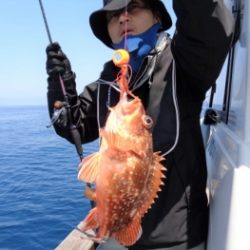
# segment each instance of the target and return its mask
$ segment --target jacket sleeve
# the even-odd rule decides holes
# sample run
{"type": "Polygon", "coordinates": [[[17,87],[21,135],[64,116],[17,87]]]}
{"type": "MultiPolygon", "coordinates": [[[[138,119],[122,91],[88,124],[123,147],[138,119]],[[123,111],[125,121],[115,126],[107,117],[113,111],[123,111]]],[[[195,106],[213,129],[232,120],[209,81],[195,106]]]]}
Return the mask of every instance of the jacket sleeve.
{"type": "MultiPolygon", "coordinates": [[[[97,83],[93,83],[85,87],[84,91],[78,96],[76,89],[75,75],[73,75],[64,81],[65,89],[67,94],[70,106],[71,114],[71,119],[72,123],[76,126],[80,134],[82,143],[90,142],[98,137],[98,128],[96,114],[96,93],[97,83]]],[[[54,110],[54,105],[55,101],[64,101],[64,98],[59,81],[54,79],[48,78],[48,93],[47,93],[49,113],[50,117],[52,117],[54,110]]],[[[73,144],[73,141],[70,130],[69,125],[65,126],[61,126],[56,123],[53,124],[56,133],[69,141],[73,144]]]]}
{"type": "Polygon", "coordinates": [[[198,87],[201,88],[205,91],[214,83],[219,74],[232,42],[234,27],[234,19],[222,0],[173,0],[173,7],[177,17],[176,28],[176,32],[173,38],[171,49],[176,62],[177,68],[183,72],[186,78],[193,79],[194,83],[203,85],[198,87]]]}

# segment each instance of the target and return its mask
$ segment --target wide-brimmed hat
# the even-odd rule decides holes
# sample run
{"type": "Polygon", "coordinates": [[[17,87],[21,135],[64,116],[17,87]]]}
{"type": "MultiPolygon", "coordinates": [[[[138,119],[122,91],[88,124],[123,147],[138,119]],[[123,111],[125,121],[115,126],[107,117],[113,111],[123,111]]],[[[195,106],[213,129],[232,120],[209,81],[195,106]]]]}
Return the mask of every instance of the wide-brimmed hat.
{"type": "MultiPolygon", "coordinates": [[[[103,0],[103,8],[96,11],[91,14],[89,19],[91,28],[95,36],[99,39],[106,45],[111,48],[112,48],[112,42],[107,29],[107,23],[106,12],[109,11],[113,11],[121,9],[126,7],[132,0],[103,0]]],[[[161,0],[148,0],[150,1],[150,5],[160,13],[162,30],[166,30],[170,28],[172,24],[172,20],[163,3],[161,0]]]]}

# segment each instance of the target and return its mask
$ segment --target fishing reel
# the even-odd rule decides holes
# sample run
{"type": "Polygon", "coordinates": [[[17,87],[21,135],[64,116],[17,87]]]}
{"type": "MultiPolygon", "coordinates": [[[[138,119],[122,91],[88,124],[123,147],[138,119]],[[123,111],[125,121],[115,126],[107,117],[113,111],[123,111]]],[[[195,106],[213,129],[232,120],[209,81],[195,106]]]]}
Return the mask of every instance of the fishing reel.
{"type": "Polygon", "coordinates": [[[51,122],[48,126],[47,124],[47,128],[49,128],[55,124],[60,127],[67,127],[68,123],[68,119],[67,104],[66,102],[56,101],[54,104],[54,110],[53,115],[51,119],[51,122]]]}

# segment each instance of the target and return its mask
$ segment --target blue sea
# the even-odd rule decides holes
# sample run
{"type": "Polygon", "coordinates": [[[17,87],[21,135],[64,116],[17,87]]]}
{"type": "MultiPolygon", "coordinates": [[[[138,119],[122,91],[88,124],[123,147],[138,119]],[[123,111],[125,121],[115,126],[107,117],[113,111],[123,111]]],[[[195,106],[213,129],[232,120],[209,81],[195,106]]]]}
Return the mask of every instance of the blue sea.
{"type": "MultiPolygon", "coordinates": [[[[45,128],[49,123],[47,107],[0,107],[0,250],[6,250],[23,249],[27,250],[46,249],[54,249],[77,225],[85,216],[90,208],[90,204],[83,196],[83,192],[85,185],[77,180],[77,170],[79,159],[73,145],[57,135],[52,128],[45,128]]],[[[97,142],[84,145],[84,151],[86,155],[97,150],[97,142]]]]}

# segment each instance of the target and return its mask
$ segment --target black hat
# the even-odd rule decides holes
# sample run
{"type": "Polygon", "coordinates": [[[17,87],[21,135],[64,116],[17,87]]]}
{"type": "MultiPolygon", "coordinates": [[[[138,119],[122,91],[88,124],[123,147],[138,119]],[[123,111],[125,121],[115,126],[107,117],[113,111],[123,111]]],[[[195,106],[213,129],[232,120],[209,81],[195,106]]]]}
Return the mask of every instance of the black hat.
{"type": "MultiPolygon", "coordinates": [[[[107,29],[106,11],[112,11],[121,9],[126,7],[132,0],[103,0],[103,8],[96,11],[91,14],[90,17],[89,22],[90,20],[90,25],[95,36],[99,39],[106,45],[111,48],[112,48],[111,43],[112,45],[112,42],[107,29]]],[[[170,16],[161,0],[149,0],[151,6],[159,12],[161,16],[161,25],[163,30],[169,29],[172,25],[172,21],[170,16]]]]}

